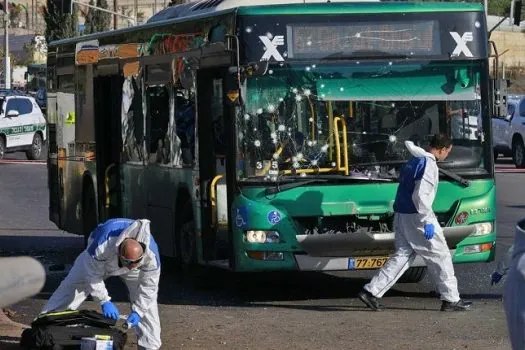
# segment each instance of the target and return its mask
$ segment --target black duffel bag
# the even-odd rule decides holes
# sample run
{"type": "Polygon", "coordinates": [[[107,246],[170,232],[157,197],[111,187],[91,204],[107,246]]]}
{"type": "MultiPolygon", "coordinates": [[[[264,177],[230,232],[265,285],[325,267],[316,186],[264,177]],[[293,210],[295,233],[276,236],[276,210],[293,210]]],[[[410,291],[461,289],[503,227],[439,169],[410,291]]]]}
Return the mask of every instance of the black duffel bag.
{"type": "Polygon", "coordinates": [[[93,337],[96,335],[102,335],[111,336],[114,350],[122,350],[126,344],[127,338],[127,334],[116,327],[116,320],[107,319],[101,314],[97,312],[88,310],[76,310],[43,314],[33,321],[30,328],[24,330],[21,337],[20,344],[21,348],[28,350],[38,349],[49,350],[67,350],[80,349],[81,343],[81,339],[85,337],[93,337]]]}

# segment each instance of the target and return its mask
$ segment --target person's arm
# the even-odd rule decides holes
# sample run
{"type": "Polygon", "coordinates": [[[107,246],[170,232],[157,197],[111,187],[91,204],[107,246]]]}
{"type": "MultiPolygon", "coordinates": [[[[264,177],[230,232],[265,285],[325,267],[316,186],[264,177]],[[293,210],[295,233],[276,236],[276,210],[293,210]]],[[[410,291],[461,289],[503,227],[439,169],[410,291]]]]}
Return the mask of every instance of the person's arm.
{"type": "Polygon", "coordinates": [[[514,248],[513,244],[507,251],[504,257],[500,260],[498,262],[495,272],[499,273],[501,276],[505,275],[510,267],[511,262],[514,248]]]}
{"type": "Polygon", "coordinates": [[[418,213],[423,214],[429,214],[433,213],[432,207],[435,197],[435,187],[437,184],[439,179],[438,175],[437,166],[431,162],[428,158],[420,180],[416,181],[414,190],[412,194],[412,200],[416,209],[418,213]]]}
{"type": "Polygon", "coordinates": [[[89,294],[96,300],[100,302],[101,305],[106,302],[111,300],[111,299],[105,286],[104,280],[105,270],[105,262],[100,254],[92,256],[87,254],[83,261],[87,277],[87,279],[90,290],[89,294]]]}
{"type": "Polygon", "coordinates": [[[132,304],[132,311],[136,312],[142,319],[143,316],[151,306],[157,299],[158,293],[158,288],[160,276],[160,267],[156,269],[149,271],[141,271],[139,275],[139,284],[137,296],[136,300],[132,304]]]}

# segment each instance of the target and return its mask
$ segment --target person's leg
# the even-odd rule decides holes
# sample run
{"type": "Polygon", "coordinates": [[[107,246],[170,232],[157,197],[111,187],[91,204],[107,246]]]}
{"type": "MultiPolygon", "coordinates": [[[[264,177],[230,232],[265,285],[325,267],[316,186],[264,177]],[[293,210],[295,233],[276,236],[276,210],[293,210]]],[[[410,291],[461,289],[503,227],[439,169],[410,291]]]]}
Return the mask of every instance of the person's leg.
{"type": "Polygon", "coordinates": [[[381,298],[397,281],[409,267],[416,255],[412,248],[409,246],[402,234],[396,234],[396,251],[392,254],[384,265],[376,274],[369,283],[364,286],[365,291],[366,290],[376,297],[381,298]]]}
{"type": "MultiPolygon", "coordinates": [[[[161,348],[161,326],[157,302],[155,301],[147,312],[143,316],[136,330],[138,339],[138,349],[143,350],[156,350],[161,348]]],[[[138,277],[139,275],[138,271],[131,271],[130,273],[120,276],[126,285],[128,289],[130,302],[132,303],[136,300],[138,291],[139,283],[138,277]]]]}
{"type": "Polygon", "coordinates": [[[408,268],[415,258],[415,253],[404,235],[404,225],[402,220],[396,214],[394,227],[396,232],[395,237],[395,252],[389,258],[385,264],[376,274],[369,283],[364,286],[363,291],[359,294],[359,298],[368,306],[376,310],[381,307],[377,299],[382,297],[398,280],[408,268]]]}
{"type": "Polygon", "coordinates": [[[426,263],[430,277],[440,294],[440,299],[443,301],[442,306],[442,311],[455,310],[467,310],[472,303],[461,301],[451,255],[442,229],[436,220],[431,218],[426,220],[434,223],[435,231],[434,236],[428,241],[424,236],[424,229],[421,224],[421,217],[414,216],[413,221],[414,230],[410,230],[410,235],[409,239],[414,250],[426,263]]]}
{"type": "Polygon", "coordinates": [[[66,277],[48,300],[41,313],[46,313],[55,311],[72,310],[76,310],[84,302],[87,297],[86,288],[87,284],[85,280],[85,271],[84,271],[81,263],[79,263],[79,257],[77,259],[66,277]]]}

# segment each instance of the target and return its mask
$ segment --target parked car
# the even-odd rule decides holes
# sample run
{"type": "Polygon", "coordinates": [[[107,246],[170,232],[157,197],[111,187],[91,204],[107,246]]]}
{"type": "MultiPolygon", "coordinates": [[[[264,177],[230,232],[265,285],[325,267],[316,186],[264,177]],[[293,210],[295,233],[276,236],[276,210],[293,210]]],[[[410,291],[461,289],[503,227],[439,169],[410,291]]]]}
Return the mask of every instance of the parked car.
{"type": "Polygon", "coordinates": [[[38,160],[42,158],[44,146],[46,141],[46,129],[47,123],[42,111],[34,98],[23,93],[12,90],[1,90],[0,95],[0,159],[2,159],[6,153],[24,151],[28,159],[33,160],[38,160]]]}
{"type": "Polygon", "coordinates": [[[525,96],[513,96],[507,98],[507,115],[504,117],[492,117],[493,140],[494,154],[496,159],[501,154],[507,157],[512,156],[513,161],[517,168],[525,168],[525,146],[524,142],[525,138],[525,96]]]}

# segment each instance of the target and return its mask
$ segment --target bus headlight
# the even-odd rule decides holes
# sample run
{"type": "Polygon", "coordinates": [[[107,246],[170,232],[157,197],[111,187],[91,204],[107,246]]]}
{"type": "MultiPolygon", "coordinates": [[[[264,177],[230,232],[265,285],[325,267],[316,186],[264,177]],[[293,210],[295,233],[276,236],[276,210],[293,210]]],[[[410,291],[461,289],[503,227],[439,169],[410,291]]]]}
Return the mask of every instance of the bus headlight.
{"type": "Polygon", "coordinates": [[[246,240],[250,243],[279,243],[280,241],[280,236],[278,232],[276,231],[251,230],[245,232],[245,236],[246,234],[246,240]]]}
{"type": "Polygon", "coordinates": [[[486,235],[492,233],[493,229],[493,225],[492,222],[484,222],[482,223],[477,223],[473,225],[475,228],[475,232],[470,235],[472,236],[477,236],[486,235]]]}

